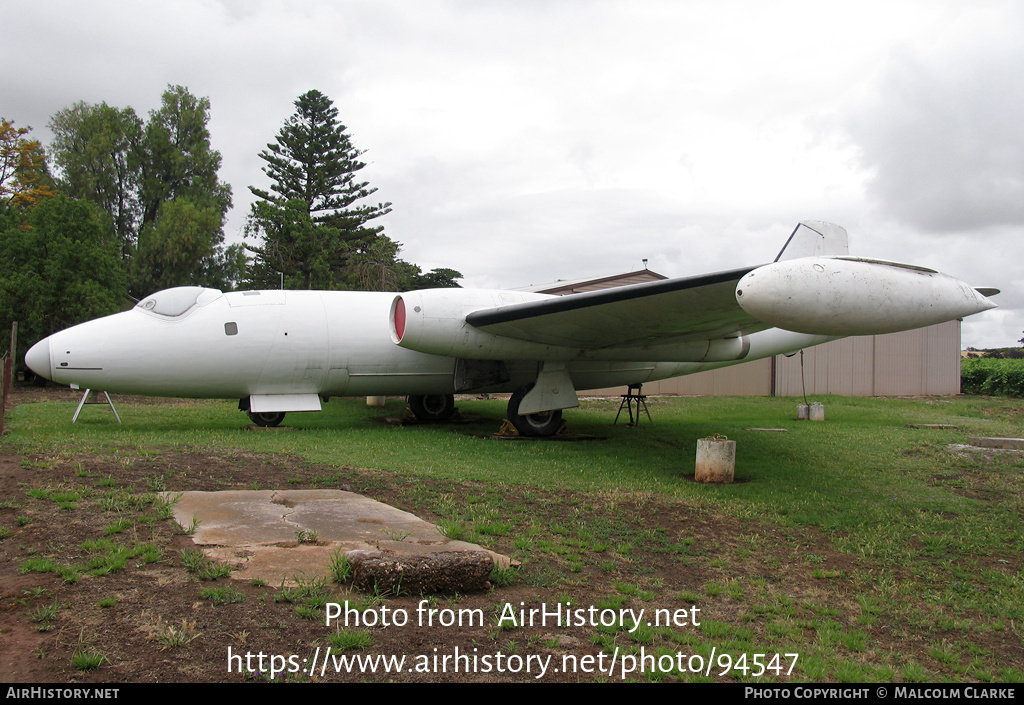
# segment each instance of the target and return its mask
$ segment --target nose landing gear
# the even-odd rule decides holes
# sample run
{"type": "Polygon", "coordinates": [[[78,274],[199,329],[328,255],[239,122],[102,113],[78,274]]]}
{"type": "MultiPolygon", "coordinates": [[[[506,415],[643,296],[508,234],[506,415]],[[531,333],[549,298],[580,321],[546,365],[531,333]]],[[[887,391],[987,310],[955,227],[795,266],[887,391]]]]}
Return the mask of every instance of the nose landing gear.
{"type": "Polygon", "coordinates": [[[254,424],[263,427],[276,427],[282,422],[285,416],[285,412],[256,412],[248,411],[247,414],[254,424]]]}

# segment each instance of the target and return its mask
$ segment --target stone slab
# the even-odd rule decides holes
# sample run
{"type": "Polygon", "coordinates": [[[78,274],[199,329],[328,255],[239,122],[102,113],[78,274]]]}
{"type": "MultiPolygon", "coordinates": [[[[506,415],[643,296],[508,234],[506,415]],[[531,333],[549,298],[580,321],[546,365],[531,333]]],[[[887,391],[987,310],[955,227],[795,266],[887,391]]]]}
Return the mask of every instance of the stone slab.
{"type": "Polygon", "coordinates": [[[357,494],[340,490],[234,490],[213,492],[163,493],[165,497],[178,499],[173,506],[174,520],[184,528],[194,527],[190,537],[211,559],[227,562],[236,568],[231,577],[242,580],[261,579],[272,585],[295,585],[297,580],[330,575],[330,559],[339,551],[354,560],[391,565],[391,572],[401,573],[405,565],[417,566],[420,585],[435,585],[435,590],[472,590],[485,588],[478,576],[484,558],[497,567],[509,567],[511,559],[471,543],[447,539],[435,526],[410,513],[357,494]],[[444,575],[422,577],[431,566],[448,567],[444,575]],[[451,570],[461,559],[474,570],[451,570]],[[443,560],[434,559],[435,554],[444,554],[443,560]]]}

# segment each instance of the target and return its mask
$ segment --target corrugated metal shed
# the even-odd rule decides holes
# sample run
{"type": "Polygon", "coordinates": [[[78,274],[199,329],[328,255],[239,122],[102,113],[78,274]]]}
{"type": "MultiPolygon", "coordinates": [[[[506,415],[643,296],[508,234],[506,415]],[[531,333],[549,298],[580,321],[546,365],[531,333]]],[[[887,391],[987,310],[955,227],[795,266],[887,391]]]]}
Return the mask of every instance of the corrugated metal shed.
{"type": "MultiPolygon", "coordinates": [[[[808,394],[831,394],[853,396],[953,395],[960,392],[960,320],[955,320],[925,328],[884,335],[847,338],[804,350],[804,371],[808,394]]],[[[802,394],[800,356],[776,358],[776,396],[797,396],[802,394]]]]}

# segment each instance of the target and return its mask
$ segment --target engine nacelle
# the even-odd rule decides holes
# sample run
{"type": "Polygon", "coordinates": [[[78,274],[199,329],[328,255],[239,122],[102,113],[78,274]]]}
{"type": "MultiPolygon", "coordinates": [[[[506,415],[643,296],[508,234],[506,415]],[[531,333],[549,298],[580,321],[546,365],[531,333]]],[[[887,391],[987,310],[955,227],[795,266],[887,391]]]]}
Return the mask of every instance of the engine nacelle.
{"type": "Polygon", "coordinates": [[[471,359],[533,360],[548,359],[571,359],[580,353],[578,349],[535,343],[496,335],[482,331],[466,323],[465,317],[473,311],[545,299],[550,296],[535,293],[460,289],[429,289],[402,293],[395,296],[391,306],[390,325],[392,340],[401,347],[426,353],[471,359]]]}
{"type": "Polygon", "coordinates": [[[719,362],[743,359],[749,350],[749,339],[745,336],[707,340],[689,340],[649,346],[617,346],[600,349],[587,349],[528,341],[487,332],[466,322],[466,316],[475,311],[546,299],[551,297],[542,294],[484,290],[448,289],[431,289],[402,293],[393,298],[390,313],[390,329],[393,342],[404,348],[437,355],[480,360],[535,360],[566,361],[579,359],[629,361],[719,362]]]}

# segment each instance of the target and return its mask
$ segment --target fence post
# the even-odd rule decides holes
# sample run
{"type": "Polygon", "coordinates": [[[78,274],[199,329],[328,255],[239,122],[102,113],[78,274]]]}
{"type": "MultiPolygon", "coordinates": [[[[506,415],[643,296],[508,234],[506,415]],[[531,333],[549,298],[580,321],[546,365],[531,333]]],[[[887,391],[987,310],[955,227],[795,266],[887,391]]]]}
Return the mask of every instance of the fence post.
{"type": "Polygon", "coordinates": [[[7,401],[9,397],[13,381],[13,376],[14,362],[16,354],[17,332],[17,322],[12,322],[10,349],[3,358],[2,373],[2,382],[0,382],[0,421],[0,436],[4,431],[4,423],[7,405],[7,401]]]}

